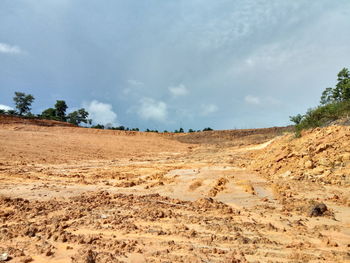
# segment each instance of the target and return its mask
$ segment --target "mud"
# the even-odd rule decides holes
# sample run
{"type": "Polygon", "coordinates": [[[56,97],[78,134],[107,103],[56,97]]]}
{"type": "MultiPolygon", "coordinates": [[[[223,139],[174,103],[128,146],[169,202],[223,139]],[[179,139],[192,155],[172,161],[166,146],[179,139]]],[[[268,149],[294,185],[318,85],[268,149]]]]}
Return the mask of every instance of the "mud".
{"type": "Polygon", "coordinates": [[[0,254],[8,254],[10,262],[45,262],[52,263],[75,262],[304,262],[346,262],[350,260],[350,215],[348,175],[338,177],[339,171],[347,171],[346,146],[349,130],[345,127],[332,128],[332,133],[326,128],[311,132],[301,139],[295,140],[289,135],[275,134],[275,139],[265,135],[236,137],[236,143],[209,143],[187,144],[172,137],[153,134],[139,134],[90,130],[71,127],[46,127],[17,123],[7,123],[0,126],[0,254]],[[317,168],[328,150],[331,162],[341,156],[340,163],[332,167],[334,176],[328,175],[318,179],[313,176],[295,176],[295,174],[317,168]],[[310,208],[322,203],[328,208],[321,214],[310,216],[310,208]],[[313,168],[300,167],[298,161],[305,158],[312,158],[313,168]],[[301,155],[304,149],[311,146],[310,154],[301,155]],[[273,172],[279,163],[280,168],[273,172]]]}

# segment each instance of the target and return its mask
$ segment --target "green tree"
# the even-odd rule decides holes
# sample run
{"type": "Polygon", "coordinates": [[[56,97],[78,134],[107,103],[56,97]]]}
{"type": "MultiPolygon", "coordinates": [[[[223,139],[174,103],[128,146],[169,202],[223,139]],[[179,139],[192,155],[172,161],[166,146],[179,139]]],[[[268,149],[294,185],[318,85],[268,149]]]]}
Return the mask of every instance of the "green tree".
{"type": "Polygon", "coordinates": [[[56,109],[52,108],[49,108],[45,110],[41,113],[41,118],[51,120],[58,120],[58,119],[56,115],[56,109]]]}
{"type": "Polygon", "coordinates": [[[14,101],[19,115],[22,116],[23,114],[30,113],[31,107],[31,105],[35,99],[32,95],[28,94],[28,95],[22,92],[15,92],[15,96],[13,98],[14,101]]]}
{"type": "Polygon", "coordinates": [[[300,114],[299,114],[295,116],[290,116],[290,121],[294,122],[296,124],[294,125],[299,125],[301,122],[304,116],[300,114]]]}
{"type": "Polygon", "coordinates": [[[105,126],[100,124],[95,125],[91,126],[91,128],[98,129],[105,129],[105,126]]]}
{"type": "Polygon", "coordinates": [[[9,115],[17,115],[17,112],[14,110],[8,110],[6,113],[9,115]]]}
{"type": "Polygon", "coordinates": [[[333,96],[335,100],[340,101],[349,100],[350,98],[350,73],[348,69],[347,68],[343,68],[338,74],[338,82],[336,85],[336,86],[333,91],[333,96]]]}
{"type": "Polygon", "coordinates": [[[87,123],[91,124],[91,120],[89,118],[88,120],[89,113],[83,108],[80,109],[69,114],[68,114],[67,118],[69,122],[76,125],[80,125],[80,123],[83,123],[87,124],[87,123]]]}
{"type": "Polygon", "coordinates": [[[65,101],[63,100],[57,100],[55,106],[56,115],[60,121],[66,121],[66,111],[68,107],[65,101]]]}
{"type": "Polygon", "coordinates": [[[321,105],[325,105],[333,102],[334,101],[333,92],[333,88],[329,87],[325,89],[322,93],[320,101],[321,105]]]}

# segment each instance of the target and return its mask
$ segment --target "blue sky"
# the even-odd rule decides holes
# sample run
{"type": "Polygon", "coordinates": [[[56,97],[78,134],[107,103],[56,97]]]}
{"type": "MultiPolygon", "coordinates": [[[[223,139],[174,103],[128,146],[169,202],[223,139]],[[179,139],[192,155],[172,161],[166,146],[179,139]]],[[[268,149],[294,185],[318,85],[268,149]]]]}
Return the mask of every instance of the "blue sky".
{"type": "Polygon", "coordinates": [[[305,112],[310,106],[317,106],[321,92],[327,87],[334,86],[337,72],[344,67],[350,67],[350,0],[297,0],[291,1],[265,0],[106,0],[0,0],[0,105],[13,107],[12,97],[15,91],[21,91],[35,95],[33,112],[38,113],[54,104],[57,99],[65,99],[71,111],[84,106],[90,113],[95,122],[132,127],[172,130],[179,127],[199,129],[210,126],[216,129],[263,127],[289,124],[289,116],[305,112]]]}

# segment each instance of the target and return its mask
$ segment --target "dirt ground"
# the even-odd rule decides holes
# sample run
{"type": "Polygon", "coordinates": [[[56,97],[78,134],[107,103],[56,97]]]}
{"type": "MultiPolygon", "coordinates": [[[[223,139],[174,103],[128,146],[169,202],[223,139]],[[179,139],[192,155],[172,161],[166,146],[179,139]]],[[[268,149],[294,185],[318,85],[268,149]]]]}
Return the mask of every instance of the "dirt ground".
{"type": "Polygon", "coordinates": [[[64,127],[7,121],[0,124],[0,258],[10,262],[62,263],[67,262],[87,263],[102,262],[279,262],[350,262],[350,192],[349,188],[350,148],[350,127],[329,127],[308,132],[298,139],[289,134],[284,134],[285,129],[266,129],[250,132],[218,132],[176,136],[147,133],[109,131],[69,127],[64,127]],[[327,206],[327,211],[317,214],[309,210],[320,202],[327,206]]]}

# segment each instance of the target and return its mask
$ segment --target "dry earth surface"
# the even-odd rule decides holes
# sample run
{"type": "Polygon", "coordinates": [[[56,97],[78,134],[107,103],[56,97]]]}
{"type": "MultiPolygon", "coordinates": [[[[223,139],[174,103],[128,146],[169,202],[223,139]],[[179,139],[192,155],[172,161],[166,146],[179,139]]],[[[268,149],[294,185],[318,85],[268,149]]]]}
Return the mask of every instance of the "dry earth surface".
{"type": "Polygon", "coordinates": [[[295,139],[288,128],[279,128],[233,131],[207,132],[177,135],[97,130],[72,127],[53,122],[24,120],[0,117],[0,261],[53,263],[76,262],[82,263],[107,262],[294,262],[350,262],[350,178],[350,127],[336,126],[308,131],[300,139],[295,139]],[[327,206],[327,211],[309,210],[320,202],[327,206]]]}

